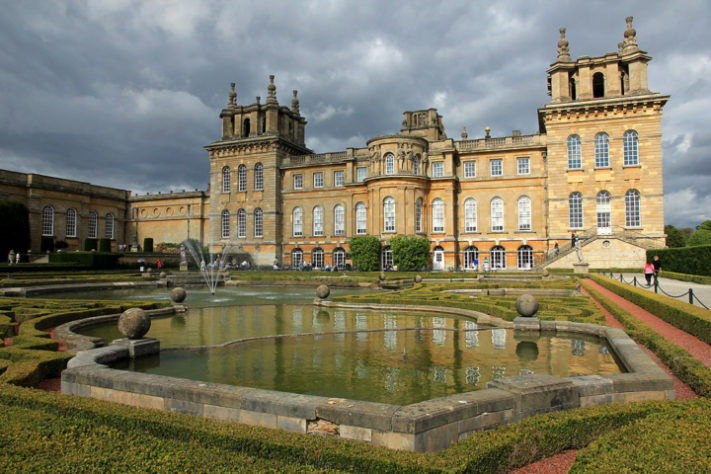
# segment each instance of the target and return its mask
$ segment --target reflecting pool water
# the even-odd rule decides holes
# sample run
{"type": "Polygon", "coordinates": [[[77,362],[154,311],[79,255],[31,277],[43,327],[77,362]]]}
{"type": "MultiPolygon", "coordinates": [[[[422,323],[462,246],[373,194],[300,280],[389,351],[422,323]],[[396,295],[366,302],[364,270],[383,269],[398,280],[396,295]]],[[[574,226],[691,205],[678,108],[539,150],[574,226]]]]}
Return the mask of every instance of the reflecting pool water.
{"type": "MultiPolygon", "coordinates": [[[[380,313],[373,311],[326,310],[307,305],[262,305],[233,308],[209,308],[198,313],[157,321],[165,324],[166,332],[173,334],[170,345],[218,344],[222,341],[268,334],[282,334],[286,336],[245,341],[217,348],[189,349],[179,348],[163,351],[160,355],[123,363],[119,368],[204,381],[290,392],[405,405],[433,398],[485,388],[488,381],[504,376],[544,373],[562,377],[621,372],[606,345],[595,338],[546,335],[540,337],[516,335],[513,330],[496,328],[479,328],[474,321],[442,315],[380,313]],[[183,340],[174,333],[184,333],[183,340]]],[[[158,336],[165,348],[164,337],[158,336]]]]}

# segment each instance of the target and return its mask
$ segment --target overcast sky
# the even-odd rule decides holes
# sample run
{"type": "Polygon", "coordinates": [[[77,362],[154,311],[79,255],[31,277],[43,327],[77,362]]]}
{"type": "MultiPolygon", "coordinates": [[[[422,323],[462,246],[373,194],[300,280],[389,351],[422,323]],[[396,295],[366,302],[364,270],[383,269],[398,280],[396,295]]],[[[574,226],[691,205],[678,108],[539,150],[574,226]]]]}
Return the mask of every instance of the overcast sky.
{"type": "Polygon", "coordinates": [[[403,111],[437,107],[449,136],[458,139],[464,125],[472,139],[482,136],[485,125],[492,126],[492,136],[509,135],[514,128],[526,133],[537,133],[537,108],[546,104],[546,69],[555,61],[559,27],[566,26],[572,57],[601,55],[616,50],[626,28],[625,17],[633,14],[639,47],[654,57],[649,66],[649,89],[671,96],[663,116],[665,221],[678,227],[693,226],[711,217],[711,7],[709,0],[561,1],[343,1],[95,0],[0,0],[0,168],[69,178],[143,193],[208,187],[208,155],[202,147],[221,137],[220,110],[226,105],[230,82],[237,82],[238,104],[252,104],[258,95],[265,101],[269,74],[275,74],[279,104],[290,106],[292,89],[298,89],[302,113],[307,119],[306,142],[316,152],[338,151],[350,146],[361,147],[374,135],[399,132],[403,111]]]}

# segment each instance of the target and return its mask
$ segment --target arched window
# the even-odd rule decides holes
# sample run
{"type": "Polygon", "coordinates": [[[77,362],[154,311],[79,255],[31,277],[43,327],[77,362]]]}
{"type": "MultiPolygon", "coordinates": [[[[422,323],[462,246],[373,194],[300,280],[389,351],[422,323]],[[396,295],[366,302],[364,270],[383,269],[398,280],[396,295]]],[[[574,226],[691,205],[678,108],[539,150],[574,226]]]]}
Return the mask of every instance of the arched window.
{"type": "Polygon", "coordinates": [[[384,227],[384,232],[395,232],[396,226],[396,212],[395,201],[392,197],[388,197],[384,199],[383,205],[384,227]]]}
{"type": "Polygon", "coordinates": [[[114,216],[110,213],[109,212],[106,216],[105,221],[105,238],[113,240],[114,238],[114,216]]]}
{"type": "Polygon", "coordinates": [[[389,153],[385,156],[385,161],[386,167],[385,174],[387,175],[391,175],[395,173],[395,159],[393,154],[389,153]]]}
{"type": "Polygon", "coordinates": [[[345,249],[338,247],[333,252],[333,265],[334,269],[339,270],[343,270],[345,267],[345,249]]]}
{"type": "Polygon", "coordinates": [[[387,246],[383,248],[382,253],[382,268],[383,270],[387,269],[391,269],[393,265],[392,251],[390,246],[387,246]]]}
{"type": "Polygon", "coordinates": [[[303,251],[300,249],[294,249],[291,254],[292,264],[292,269],[295,270],[301,269],[303,265],[303,251]]]}
{"type": "Polygon", "coordinates": [[[494,198],[491,202],[491,228],[492,232],[502,232],[504,229],[504,204],[502,198],[494,198]]]}
{"type": "Polygon", "coordinates": [[[222,192],[225,193],[229,193],[230,191],[230,167],[226,166],[222,168],[222,192]]]}
{"type": "Polygon", "coordinates": [[[635,189],[630,189],[625,194],[625,217],[626,215],[625,223],[626,227],[641,227],[640,210],[640,193],[635,189]]]}
{"type": "Polygon", "coordinates": [[[611,197],[609,192],[603,190],[598,193],[596,199],[596,210],[598,234],[609,234],[611,231],[611,197]]]}
{"type": "Polygon", "coordinates": [[[531,246],[523,245],[518,248],[517,257],[518,269],[524,270],[528,270],[533,268],[534,264],[533,255],[533,250],[531,246]]]}
{"type": "Polygon", "coordinates": [[[97,238],[98,232],[98,216],[96,212],[92,211],[89,213],[88,226],[88,230],[87,234],[88,238],[92,238],[93,239],[97,238]]]}
{"type": "Polygon", "coordinates": [[[531,230],[531,201],[529,197],[523,195],[518,201],[518,229],[521,231],[527,231],[531,230]]]}
{"type": "Polygon", "coordinates": [[[506,269],[506,252],[503,246],[498,245],[491,248],[490,253],[491,260],[490,264],[492,270],[501,269],[506,269]]]}
{"type": "Polygon", "coordinates": [[[568,169],[582,169],[581,152],[581,141],[579,135],[571,135],[568,139],[568,147],[567,151],[568,157],[568,169]]]}
{"type": "Polygon", "coordinates": [[[471,198],[467,198],[464,203],[464,214],[465,232],[477,232],[477,208],[476,201],[471,198]]]}
{"type": "Polygon", "coordinates": [[[435,199],[432,203],[432,231],[435,233],[440,233],[444,232],[444,202],[440,199],[435,199]]]}
{"type": "Polygon", "coordinates": [[[356,205],[356,234],[367,234],[367,219],[366,208],[365,204],[361,202],[356,205]]]}
{"type": "Polygon", "coordinates": [[[256,208],[254,211],[254,237],[263,237],[263,212],[261,208],[256,208]]]}
{"type": "Polygon", "coordinates": [[[239,209],[237,216],[237,235],[240,239],[246,237],[246,211],[243,209],[239,209]]]}
{"type": "Polygon", "coordinates": [[[243,137],[248,137],[250,134],[251,129],[250,124],[250,119],[246,117],[243,123],[243,137]]]}
{"type": "Polygon", "coordinates": [[[569,197],[569,227],[572,229],[583,229],[583,214],[582,197],[581,193],[577,192],[572,192],[569,197]]]}
{"type": "Polygon", "coordinates": [[[316,269],[322,269],[324,266],[324,249],[317,247],[312,252],[312,266],[316,269]]]}
{"type": "Polygon", "coordinates": [[[344,207],[339,204],[334,207],[334,235],[339,236],[343,236],[345,233],[345,224],[344,207]]]}
{"type": "Polygon", "coordinates": [[[319,236],[323,235],[323,209],[320,205],[313,208],[313,236],[319,236]]]}
{"type": "Polygon", "coordinates": [[[623,152],[624,158],[624,166],[633,166],[639,164],[638,149],[638,136],[636,131],[631,130],[624,133],[624,148],[623,152]]]}
{"type": "Polygon", "coordinates": [[[479,251],[477,247],[473,246],[469,246],[464,249],[463,256],[463,263],[464,269],[476,270],[478,266],[479,251]]]}
{"type": "Polygon", "coordinates": [[[246,166],[243,164],[238,166],[238,192],[245,192],[246,190],[246,166]]]}
{"type": "Polygon", "coordinates": [[[609,142],[608,135],[604,133],[598,133],[595,138],[595,168],[606,168],[610,166],[609,157],[609,142]]]}
{"type": "Polygon", "coordinates": [[[422,215],[422,209],[423,203],[422,198],[418,198],[415,205],[415,222],[416,232],[423,232],[422,215]]]}
{"type": "Polygon", "coordinates": [[[413,163],[413,171],[414,175],[419,175],[419,171],[420,155],[415,155],[413,163]]]}
{"type": "Polygon", "coordinates": [[[230,236],[230,214],[228,210],[223,210],[221,214],[221,239],[228,239],[230,236]]]}
{"type": "Polygon", "coordinates": [[[303,235],[303,211],[299,206],[293,209],[292,219],[293,235],[299,237],[303,235]]]}
{"type": "Polygon", "coordinates": [[[263,191],[263,165],[260,163],[256,163],[254,170],[254,189],[257,191],[263,191]]]}
{"type": "Polygon", "coordinates": [[[44,206],[42,213],[42,236],[54,236],[54,210],[52,206],[44,206]]]}
{"type": "Polygon", "coordinates": [[[65,236],[68,238],[73,238],[77,236],[77,213],[76,209],[71,208],[66,211],[66,225],[65,236]]]}
{"type": "Polygon", "coordinates": [[[596,72],[593,76],[593,97],[597,98],[604,97],[605,93],[605,81],[604,74],[600,72],[596,72]]]}

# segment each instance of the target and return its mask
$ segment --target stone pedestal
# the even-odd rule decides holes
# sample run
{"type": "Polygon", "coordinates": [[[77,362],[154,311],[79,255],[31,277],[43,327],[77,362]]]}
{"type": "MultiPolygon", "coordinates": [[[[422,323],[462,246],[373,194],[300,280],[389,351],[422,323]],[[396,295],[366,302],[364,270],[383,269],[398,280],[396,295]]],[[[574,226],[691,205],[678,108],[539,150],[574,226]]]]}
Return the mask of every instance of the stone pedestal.
{"type": "Polygon", "coordinates": [[[160,344],[158,339],[152,338],[131,339],[125,338],[112,340],[111,345],[125,347],[128,349],[130,358],[136,358],[156,354],[160,352],[160,344]]]}
{"type": "Polygon", "coordinates": [[[534,331],[541,331],[540,319],[536,317],[530,317],[518,316],[513,321],[515,330],[534,331]]]}
{"type": "Polygon", "coordinates": [[[577,274],[588,274],[589,272],[589,264],[587,263],[582,262],[578,263],[573,263],[574,273],[577,274]]]}
{"type": "Polygon", "coordinates": [[[179,267],[179,271],[183,272],[187,272],[188,270],[188,265],[186,261],[181,261],[179,267]]]}

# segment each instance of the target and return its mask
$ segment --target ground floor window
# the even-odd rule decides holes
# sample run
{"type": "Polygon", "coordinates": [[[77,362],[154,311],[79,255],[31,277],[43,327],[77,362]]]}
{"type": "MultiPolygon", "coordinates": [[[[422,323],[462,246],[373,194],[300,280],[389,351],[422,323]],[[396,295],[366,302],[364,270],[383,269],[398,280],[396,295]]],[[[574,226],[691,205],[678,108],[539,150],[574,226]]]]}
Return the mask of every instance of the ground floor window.
{"type": "Polygon", "coordinates": [[[345,251],[341,248],[336,248],[333,253],[333,265],[335,269],[342,270],[345,268],[345,251]]]}
{"type": "Polygon", "coordinates": [[[463,263],[464,269],[473,270],[477,270],[479,263],[479,252],[477,247],[473,246],[469,246],[464,249],[463,258],[463,263]]]}
{"type": "Polygon", "coordinates": [[[383,270],[388,270],[392,269],[393,266],[392,251],[390,247],[391,246],[387,246],[383,249],[382,254],[382,266],[383,270]]]}
{"type": "Polygon", "coordinates": [[[319,248],[315,248],[312,252],[312,264],[315,269],[322,269],[324,266],[324,253],[323,249],[319,248]]]}
{"type": "Polygon", "coordinates": [[[522,245],[518,250],[517,260],[518,268],[526,270],[528,269],[532,269],[534,264],[533,257],[533,251],[532,247],[527,245],[522,245]]]}
{"type": "Polygon", "coordinates": [[[296,270],[301,268],[303,265],[303,251],[300,249],[296,249],[292,251],[292,269],[296,270]]]}
{"type": "Polygon", "coordinates": [[[493,246],[490,252],[491,260],[491,269],[493,270],[506,268],[506,252],[504,246],[493,246]]]}

